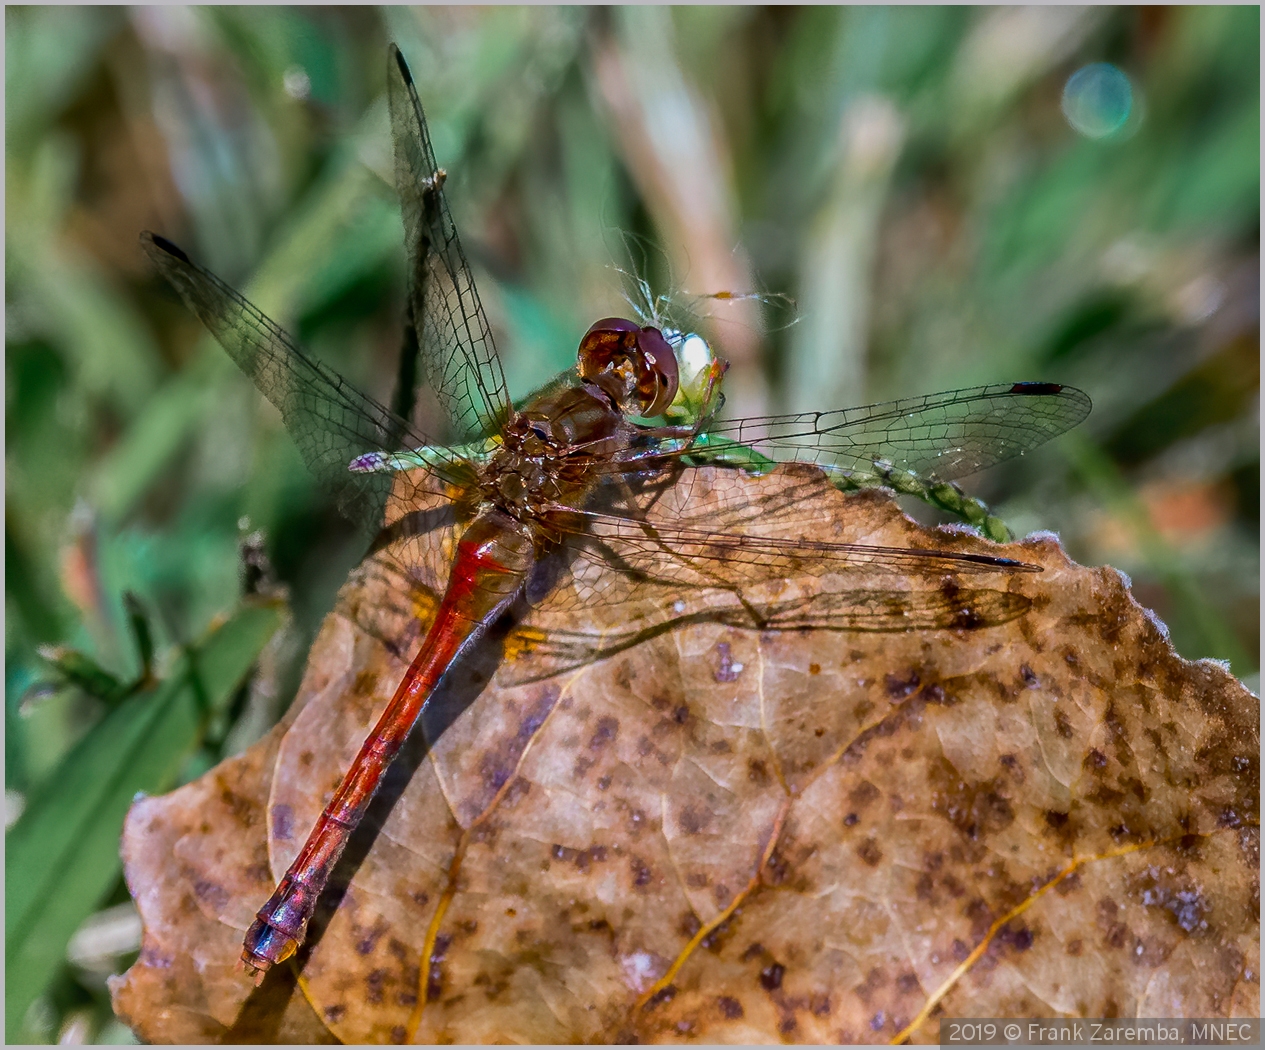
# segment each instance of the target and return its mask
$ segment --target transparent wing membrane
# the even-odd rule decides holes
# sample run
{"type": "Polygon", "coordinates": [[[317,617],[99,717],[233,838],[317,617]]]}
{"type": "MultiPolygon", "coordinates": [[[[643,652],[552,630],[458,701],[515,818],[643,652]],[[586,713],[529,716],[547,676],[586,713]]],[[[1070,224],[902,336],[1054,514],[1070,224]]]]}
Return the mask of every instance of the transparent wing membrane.
{"type": "Polygon", "coordinates": [[[1090,413],[1091,401],[1087,394],[1072,387],[1046,383],[994,384],[842,410],[716,421],[690,446],[681,441],[668,452],[758,468],[794,459],[848,475],[880,476],[883,470],[901,470],[944,481],[956,479],[1021,455],[1074,427],[1090,413]]]}
{"type": "MultiPolygon", "coordinates": [[[[425,446],[425,438],[391,411],[355,389],[339,374],[303,353],[279,326],[217,277],[192,262],[180,248],[147,232],[141,239],[146,252],[189,307],[265,397],[280,410],[285,425],[310,471],[334,494],[344,515],[372,532],[380,528],[393,480],[390,474],[350,471],[352,460],[391,448],[425,446]]],[[[474,475],[468,463],[459,456],[434,451],[430,465],[437,474],[454,484],[468,482],[474,475]]]]}
{"type": "Polygon", "coordinates": [[[420,380],[435,392],[448,418],[450,432],[443,437],[455,443],[471,442],[497,431],[511,409],[506,384],[487,321],[442,188],[445,175],[436,162],[425,118],[408,67],[395,45],[390,46],[388,89],[395,158],[396,181],[402,209],[409,271],[409,324],[415,327],[420,358],[420,380]]]}

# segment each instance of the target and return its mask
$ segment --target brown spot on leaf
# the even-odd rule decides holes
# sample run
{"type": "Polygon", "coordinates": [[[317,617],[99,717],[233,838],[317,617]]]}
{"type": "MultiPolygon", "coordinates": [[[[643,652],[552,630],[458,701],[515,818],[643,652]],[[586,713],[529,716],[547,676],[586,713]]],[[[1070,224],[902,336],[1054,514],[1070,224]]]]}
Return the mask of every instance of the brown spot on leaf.
{"type": "Polygon", "coordinates": [[[788,880],[790,867],[789,862],[783,853],[775,848],[770,854],[763,870],[763,878],[766,885],[777,886],[782,885],[788,880]]]}
{"type": "Polygon", "coordinates": [[[921,678],[916,671],[911,670],[903,674],[889,674],[885,676],[884,681],[885,690],[889,698],[895,701],[901,700],[916,692],[921,684],[921,678]]]}
{"type": "Polygon", "coordinates": [[[945,762],[940,766],[936,777],[937,787],[933,789],[931,804],[933,809],[941,813],[969,839],[979,840],[1007,828],[1015,818],[1014,810],[1009,800],[1000,790],[995,779],[970,784],[961,777],[945,762]]]}
{"type": "Polygon", "coordinates": [[[863,809],[879,797],[881,793],[875,785],[867,780],[862,780],[848,792],[848,801],[857,809],[863,809]]]}
{"type": "Polygon", "coordinates": [[[717,658],[717,667],[714,673],[714,677],[717,682],[724,683],[734,682],[738,679],[743,669],[743,664],[733,660],[729,642],[720,642],[716,644],[717,658]]]}
{"type": "Polygon", "coordinates": [[[214,911],[220,911],[226,907],[230,899],[228,891],[222,886],[210,880],[203,879],[195,882],[193,889],[196,896],[203,905],[214,911]]]}
{"type": "Polygon", "coordinates": [[[290,841],[294,828],[293,812],[292,807],[286,804],[277,804],[272,807],[271,812],[272,834],[274,839],[278,841],[290,841]]]}
{"type": "Polygon", "coordinates": [[[604,716],[598,719],[593,733],[588,745],[591,749],[600,750],[616,739],[619,729],[619,721],[615,717],[604,716]]]}
{"type": "Polygon", "coordinates": [[[861,841],[856,848],[856,855],[867,865],[874,868],[882,860],[883,854],[877,842],[872,836],[861,841]]]}
{"type": "Polygon", "coordinates": [[[678,819],[678,823],[682,831],[689,835],[696,835],[707,829],[715,815],[703,805],[694,803],[689,803],[681,810],[678,819]]]}
{"type": "Polygon", "coordinates": [[[359,955],[364,956],[371,954],[382,937],[391,927],[380,916],[371,929],[364,931],[362,936],[355,943],[355,950],[359,955]]]}
{"type": "Polygon", "coordinates": [[[669,984],[655,993],[647,1003],[647,1007],[653,1007],[670,1001],[676,997],[677,989],[675,985],[669,984]]]}
{"type": "Polygon", "coordinates": [[[761,987],[770,992],[780,989],[785,972],[785,965],[774,962],[760,971],[759,980],[761,987]]]}
{"type": "Polygon", "coordinates": [[[727,996],[720,996],[717,1000],[717,1004],[723,1017],[729,1020],[737,1020],[743,1018],[744,1012],[742,1005],[737,999],[727,996]]]}
{"type": "Polygon", "coordinates": [[[436,937],[431,954],[427,981],[426,998],[428,1002],[437,1001],[442,993],[442,965],[451,942],[451,937],[445,934],[441,934],[436,937]]]}
{"type": "Polygon", "coordinates": [[[630,865],[633,877],[633,886],[640,888],[649,885],[653,877],[652,869],[643,861],[639,858],[633,856],[630,860],[630,865]]]}

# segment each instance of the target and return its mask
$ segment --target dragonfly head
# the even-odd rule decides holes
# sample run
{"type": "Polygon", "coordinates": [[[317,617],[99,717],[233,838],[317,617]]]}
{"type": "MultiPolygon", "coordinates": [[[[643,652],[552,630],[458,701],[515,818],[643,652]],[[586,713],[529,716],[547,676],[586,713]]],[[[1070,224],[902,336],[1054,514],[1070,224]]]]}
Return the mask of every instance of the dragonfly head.
{"type": "Polygon", "coordinates": [[[578,370],[581,377],[599,386],[621,406],[646,418],[662,415],[676,396],[679,381],[677,360],[663,334],[656,328],[621,318],[605,318],[594,323],[580,342],[578,353],[578,370]]]}

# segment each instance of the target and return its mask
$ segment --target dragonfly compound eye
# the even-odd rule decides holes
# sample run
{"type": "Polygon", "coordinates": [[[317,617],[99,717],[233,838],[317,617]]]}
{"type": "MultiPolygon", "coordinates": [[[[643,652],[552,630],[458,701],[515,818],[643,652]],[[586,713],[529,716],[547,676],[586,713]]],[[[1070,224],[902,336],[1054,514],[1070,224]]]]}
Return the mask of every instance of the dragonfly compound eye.
{"type": "Polygon", "coordinates": [[[606,381],[600,384],[608,388],[610,379],[619,376],[624,388],[616,395],[620,403],[633,399],[640,414],[647,417],[661,415],[672,402],[678,388],[678,368],[675,356],[658,328],[638,326],[635,322],[621,318],[605,318],[594,323],[581,341],[578,354],[578,371],[583,378],[594,381],[601,377],[606,381]]]}
{"type": "Polygon", "coordinates": [[[658,329],[646,326],[639,331],[637,343],[641,353],[638,372],[637,396],[642,406],[642,416],[655,417],[663,414],[671,404],[677,393],[679,382],[678,362],[669,344],[658,329]]]}

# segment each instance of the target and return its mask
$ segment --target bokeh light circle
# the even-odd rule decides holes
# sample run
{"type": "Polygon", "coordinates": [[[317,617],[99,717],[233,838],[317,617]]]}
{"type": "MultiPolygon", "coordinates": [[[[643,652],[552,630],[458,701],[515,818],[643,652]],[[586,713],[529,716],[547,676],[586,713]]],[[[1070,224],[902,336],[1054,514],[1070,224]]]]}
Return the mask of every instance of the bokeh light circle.
{"type": "Polygon", "coordinates": [[[1133,107],[1133,90],[1127,75],[1111,63],[1093,63],[1078,70],[1070,76],[1063,90],[1061,108],[1070,125],[1081,134],[1094,139],[1105,138],[1125,126],[1133,107]]]}

